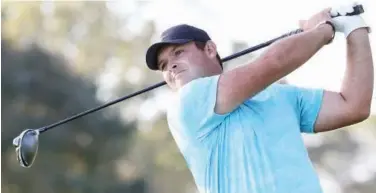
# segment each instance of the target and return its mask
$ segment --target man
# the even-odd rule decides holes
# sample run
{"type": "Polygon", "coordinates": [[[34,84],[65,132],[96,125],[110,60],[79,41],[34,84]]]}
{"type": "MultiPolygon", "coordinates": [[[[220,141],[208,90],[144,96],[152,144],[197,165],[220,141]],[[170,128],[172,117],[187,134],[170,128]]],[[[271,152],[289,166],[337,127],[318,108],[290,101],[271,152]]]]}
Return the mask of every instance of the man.
{"type": "Polygon", "coordinates": [[[177,92],[177,98],[168,112],[168,123],[172,134],[180,150],[186,161],[200,192],[211,193],[289,193],[293,192],[316,193],[322,192],[317,175],[310,161],[300,133],[315,133],[329,131],[362,121],[369,116],[373,84],[373,67],[367,27],[360,16],[330,18],[330,9],[326,9],[299,24],[304,32],[281,40],[273,44],[256,60],[249,64],[224,72],[214,43],[205,31],[188,25],[179,25],[168,29],[162,35],[162,41],[151,46],[147,51],[146,58],[148,67],[153,70],[160,70],[169,87],[177,92]],[[347,68],[340,93],[319,89],[300,88],[290,85],[274,83],[302,65],[325,45],[330,44],[336,31],[344,34],[347,42],[347,68]]]}

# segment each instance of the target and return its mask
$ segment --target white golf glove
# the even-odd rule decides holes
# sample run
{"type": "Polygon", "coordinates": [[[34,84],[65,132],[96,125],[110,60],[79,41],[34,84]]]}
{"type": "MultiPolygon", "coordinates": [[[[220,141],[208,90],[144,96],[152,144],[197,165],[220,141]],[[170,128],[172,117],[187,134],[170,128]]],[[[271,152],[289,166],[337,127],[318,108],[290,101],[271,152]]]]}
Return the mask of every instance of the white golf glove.
{"type": "MultiPolygon", "coordinates": [[[[363,18],[359,15],[356,15],[352,16],[339,16],[332,19],[332,23],[333,23],[335,27],[337,32],[341,32],[345,34],[346,39],[350,33],[357,29],[362,28],[367,28],[367,29],[370,34],[371,30],[370,27],[366,24],[363,18]]],[[[337,16],[338,14],[343,15],[345,15],[354,11],[354,10],[353,6],[358,5],[355,3],[353,4],[349,4],[344,6],[340,6],[337,8],[332,8],[330,12],[331,16],[337,16]]]]}

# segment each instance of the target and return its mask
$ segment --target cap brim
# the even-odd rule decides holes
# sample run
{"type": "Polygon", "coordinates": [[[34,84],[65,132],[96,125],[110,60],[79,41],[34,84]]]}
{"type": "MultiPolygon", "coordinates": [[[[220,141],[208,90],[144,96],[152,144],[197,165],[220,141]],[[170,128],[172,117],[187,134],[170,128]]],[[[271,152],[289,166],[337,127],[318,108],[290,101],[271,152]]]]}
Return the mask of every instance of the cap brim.
{"type": "Polygon", "coordinates": [[[157,59],[158,55],[158,51],[164,46],[172,44],[184,44],[189,42],[193,40],[191,39],[178,39],[174,40],[166,41],[156,43],[150,46],[147,51],[146,56],[146,62],[149,69],[154,70],[158,70],[158,63],[157,59]]]}

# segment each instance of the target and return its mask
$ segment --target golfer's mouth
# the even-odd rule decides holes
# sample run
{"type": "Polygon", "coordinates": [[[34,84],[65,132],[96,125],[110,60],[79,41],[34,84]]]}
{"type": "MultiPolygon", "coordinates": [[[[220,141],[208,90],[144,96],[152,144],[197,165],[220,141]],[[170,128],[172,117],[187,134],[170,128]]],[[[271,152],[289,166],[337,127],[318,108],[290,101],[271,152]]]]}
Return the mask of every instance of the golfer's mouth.
{"type": "Polygon", "coordinates": [[[173,76],[175,80],[181,73],[182,75],[182,72],[186,71],[184,70],[183,70],[179,72],[174,74],[173,76]]]}

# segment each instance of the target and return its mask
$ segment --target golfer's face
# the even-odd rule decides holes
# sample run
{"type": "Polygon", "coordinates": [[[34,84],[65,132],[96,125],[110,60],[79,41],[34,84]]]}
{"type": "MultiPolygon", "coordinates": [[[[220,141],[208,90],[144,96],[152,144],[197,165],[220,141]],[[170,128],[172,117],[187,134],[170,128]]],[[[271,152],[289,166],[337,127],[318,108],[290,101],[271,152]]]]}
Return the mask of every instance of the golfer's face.
{"type": "Polygon", "coordinates": [[[182,45],[173,45],[163,48],[158,57],[158,64],[159,68],[162,72],[165,80],[170,87],[175,90],[181,87],[192,80],[197,78],[203,75],[204,70],[203,69],[205,62],[207,58],[204,51],[198,49],[195,44],[192,42],[182,45]]]}

